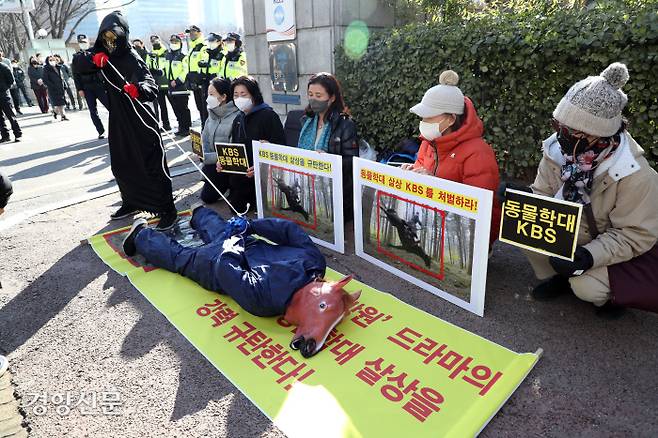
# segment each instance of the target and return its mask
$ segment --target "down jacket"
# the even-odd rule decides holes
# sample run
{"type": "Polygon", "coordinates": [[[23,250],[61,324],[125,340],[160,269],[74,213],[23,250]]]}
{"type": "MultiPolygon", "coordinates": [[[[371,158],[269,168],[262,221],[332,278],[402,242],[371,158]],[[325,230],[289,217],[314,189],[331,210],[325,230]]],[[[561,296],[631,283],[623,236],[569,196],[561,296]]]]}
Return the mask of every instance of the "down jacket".
{"type": "Polygon", "coordinates": [[[499,172],[494,151],[483,139],[483,123],[477,114],[473,104],[469,98],[465,97],[464,121],[461,127],[455,131],[431,141],[421,138],[422,142],[413,169],[424,168],[431,174],[437,177],[492,191],[494,195],[490,235],[490,244],[498,238],[501,213],[501,206],[495,194],[499,184],[499,172]]]}

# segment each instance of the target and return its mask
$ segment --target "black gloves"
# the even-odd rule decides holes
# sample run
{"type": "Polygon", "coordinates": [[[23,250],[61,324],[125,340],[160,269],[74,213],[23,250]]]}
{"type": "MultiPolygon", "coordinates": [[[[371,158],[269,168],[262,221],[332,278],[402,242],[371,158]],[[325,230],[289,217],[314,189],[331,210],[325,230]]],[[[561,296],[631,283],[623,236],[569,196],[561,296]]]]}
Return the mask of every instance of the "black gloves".
{"type": "Polygon", "coordinates": [[[198,64],[198,66],[204,68],[208,66],[208,62],[206,61],[199,61],[198,64]]]}
{"type": "Polygon", "coordinates": [[[570,277],[580,275],[585,271],[589,270],[593,266],[594,262],[592,254],[583,246],[577,246],[574,256],[574,261],[570,261],[553,257],[549,257],[549,261],[554,270],[559,274],[570,277]]]}
{"type": "Polygon", "coordinates": [[[506,192],[507,188],[515,190],[529,193],[533,193],[531,188],[528,186],[523,184],[512,182],[508,182],[504,181],[500,183],[496,192],[498,198],[501,203],[504,203],[506,199],[506,192]]]}

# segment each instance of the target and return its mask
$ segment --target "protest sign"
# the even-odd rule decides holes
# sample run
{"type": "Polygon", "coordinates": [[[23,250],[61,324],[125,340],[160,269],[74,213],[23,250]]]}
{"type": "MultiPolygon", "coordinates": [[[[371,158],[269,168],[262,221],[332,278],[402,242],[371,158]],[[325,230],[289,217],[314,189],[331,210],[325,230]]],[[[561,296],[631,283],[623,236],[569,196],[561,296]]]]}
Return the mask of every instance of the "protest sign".
{"type": "Polygon", "coordinates": [[[489,244],[489,237],[493,192],[486,190],[361,159],[354,159],[354,200],[355,222],[355,246],[357,255],[377,265],[426,290],[478,315],[483,316],[489,244]]]}
{"type": "Polygon", "coordinates": [[[222,172],[238,174],[246,174],[249,167],[249,162],[247,156],[246,149],[244,144],[222,143],[217,142],[215,145],[217,156],[217,161],[222,167],[222,172]]]}
{"type": "Polygon", "coordinates": [[[189,132],[190,134],[190,140],[193,153],[200,157],[203,161],[204,155],[202,144],[201,133],[191,128],[189,132]]]}
{"type": "Polygon", "coordinates": [[[506,200],[503,206],[499,240],[503,242],[535,252],[568,260],[573,260],[574,253],[576,248],[582,210],[581,204],[556,199],[531,193],[508,189],[506,193],[506,200]]]}
{"type": "Polygon", "coordinates": [[[291,220],[303,227],[316,243],[339,252],[344,252],[342,177],[342,157],[338,155],[323,153],[268,143],[262,143],[254,141],[253,144],[257,199],[258,217],[277,217],[291,220]]]}

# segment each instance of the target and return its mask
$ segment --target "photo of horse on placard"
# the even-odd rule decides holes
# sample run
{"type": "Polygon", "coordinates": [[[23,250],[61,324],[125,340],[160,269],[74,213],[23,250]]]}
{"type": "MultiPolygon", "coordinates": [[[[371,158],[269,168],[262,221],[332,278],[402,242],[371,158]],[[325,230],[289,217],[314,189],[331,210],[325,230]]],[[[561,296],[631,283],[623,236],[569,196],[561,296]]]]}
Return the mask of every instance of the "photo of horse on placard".
{"type": "Polygon", "coordinates": [[[379,260],[454,295],[466,300],[470,298],[473,253],[474,220],[383,191],[365,186],[362,201],[362,218],[364,226],[364,251],[379,260]]]}
{"type": "Polygon", "coordinates": [[[330,178],[268,164],[261,164],[261,175],[266,176],[261,179],[261,188],[264,217],[276,217],[293,221],[304,228],[310,235],[330,242],[334,240],[334,212],[332,179],[330,178]]]}

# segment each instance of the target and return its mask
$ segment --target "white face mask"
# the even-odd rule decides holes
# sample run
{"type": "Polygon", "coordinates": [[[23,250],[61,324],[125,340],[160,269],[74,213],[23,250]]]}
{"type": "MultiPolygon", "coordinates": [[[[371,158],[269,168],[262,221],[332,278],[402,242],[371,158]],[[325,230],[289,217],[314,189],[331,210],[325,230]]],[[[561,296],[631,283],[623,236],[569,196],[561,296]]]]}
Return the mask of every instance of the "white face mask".
{"type": "Polygon", "coordinates": [[[176,51],[182,48],[180,43],[172,43],[171,42],[170,47],[172,51],[176,51]]]}
{"type": "Polygon", "coordinates": [[[212,50],[216,50],[218,48],[220,44],[217,42],[210,42],[209,44],[209,48],[212,50]]]}
{"type": "Polygon", "coordinates": [[[436,123],[432,123],[421,121],[419,125],[419,129],[422,136],[426,139],[430,141],[434,140],[442,136],[442,132],[440,128],[440,122],[436,123]]]}
{"type": "Polygon", "coordinates": [[[80,43],[79,46],[81,50],[88,50],[90,46],[89,47],[89,43],[80,43]]]}
{"type": "Polygon", "coordinates": [[[217,97],[210,95],[209,94],[206,100],[208,109],[212,110],[213,109],[219,107],[221,103],[217,97]]]}
{"type": "Polygon", "coordinates": [[[228,53],[234,50],[235,48],[235,43],[225,43],[225,47],[228,53]]]}
{"type": "Polygon", "coordinates": [[[58,64],[57,63],[56,61],[49,61],[49,64],[54,67],[58,64]]]}
{"type": "Polygon", "coordinates": [[[251,99],[247,97],[239,97],[234,99],[234,103],[239,110],[246,113],[253,108],[253,103],[251,99]]]}

